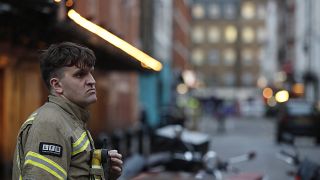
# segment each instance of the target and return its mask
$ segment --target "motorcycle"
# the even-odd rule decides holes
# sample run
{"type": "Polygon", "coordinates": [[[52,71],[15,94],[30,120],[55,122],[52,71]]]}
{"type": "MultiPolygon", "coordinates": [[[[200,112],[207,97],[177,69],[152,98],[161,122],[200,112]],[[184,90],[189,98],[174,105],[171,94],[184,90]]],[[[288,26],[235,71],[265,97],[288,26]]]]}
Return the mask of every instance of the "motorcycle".
{"type": "Polygon", "coordinates": [[[202,156],[201,153],[187,151],[185,152],[164,152],[152,154],[147,158],[140,155],[135,155],[126,160],[123,171],[123,174],[120,179],[144,180],[149,179],[170,179],[193,180],[244,180],[242,179],[251,180],[265,180],[266,178],[263,174],[257,173],[242,173],[236,168],[233,165],[241,162],[253,160],[256,156],[256,152],[251,152],[224,160],[219,157],[215,151],[209,151],[202,156]]]}
{"type": "Polygon", "coordinates": [[[253,160],[256,156],[256,152],[251,152],[224,160],[214,151],[208,150],[209,144],[209,138],[204,134],[187,131],[184,127],[177,125],[172,125],[158,129],[155,133],[155,138],[154,142],[156,142],[150,146],[154,147],[150,154],[146,155],[142,155],[138,153],[133,154],[124,160],[123,171],[120,180],[126,180],[130,179],[135,180],[141,180],[150,179],[154,180],[161,179],[202,180],[210,179],[211,180],[265,180],[266,178],[262,173],[242,173],[236,168],[233,165],[241,162],[253,160]],[[195,141],[196,138],[199,141],[195,141]]]}
{"type": "Polygon", "coordinates": [[[320,165],[310,160],[309,158],[305,157],[301,157],[296,147],[294,145],[291,150],[282,150],[278,153],[277,154],[277,158],[295,167],[295,169],[296,170],[287,172],[288,175],[294,177],[294,180],[320,180],[320,165]]]}

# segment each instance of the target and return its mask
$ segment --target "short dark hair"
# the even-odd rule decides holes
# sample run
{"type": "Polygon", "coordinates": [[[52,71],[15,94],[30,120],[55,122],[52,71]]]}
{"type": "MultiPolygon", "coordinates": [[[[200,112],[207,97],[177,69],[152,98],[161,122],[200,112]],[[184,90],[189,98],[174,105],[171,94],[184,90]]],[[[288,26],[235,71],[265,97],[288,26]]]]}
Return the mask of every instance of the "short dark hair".
{"type": "Polygon", "coordinates": [[[40,58],[40,67],[42,78],[50,91],[50,79],[55,76],[62,76],[61,69],[64,67],[68,67],[75,66],[82,69],[90,68],[94,67],[96,58],[92,50],[84,46],[75,43],[69,42],[61,42],[63,43],[53,44],[47,49],[42,51],[40,58]]]}

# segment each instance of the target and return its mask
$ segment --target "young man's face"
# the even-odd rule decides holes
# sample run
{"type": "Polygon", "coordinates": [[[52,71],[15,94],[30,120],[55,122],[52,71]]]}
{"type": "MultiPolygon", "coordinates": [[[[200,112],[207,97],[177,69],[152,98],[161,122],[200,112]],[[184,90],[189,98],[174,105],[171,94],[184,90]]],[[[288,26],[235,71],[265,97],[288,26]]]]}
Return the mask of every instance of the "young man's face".
{"type": "Polygon", "coordinates": [[[95,85],[96,84],[95,80],[92,75],[93,69],[94,68],[88,69],[81,69],[75,66],[71,66],[73,67],[65,67],[63,71],[64,74],[60,80],[60,83],[62,91],[62,95],[74,103],[82,107],[86,107],[91,104],[97,101],[95,85]]]}

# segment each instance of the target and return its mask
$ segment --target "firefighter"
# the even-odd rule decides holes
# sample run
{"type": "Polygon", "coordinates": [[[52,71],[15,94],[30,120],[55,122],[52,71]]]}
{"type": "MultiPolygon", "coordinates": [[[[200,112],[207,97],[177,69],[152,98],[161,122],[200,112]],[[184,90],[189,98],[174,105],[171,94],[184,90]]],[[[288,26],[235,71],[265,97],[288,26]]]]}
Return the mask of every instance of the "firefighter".
{"type": "Polygon", "coordinates": [[[116,179],[121,175],[122,165],[122,156],[115,150],[101,150],[95,149],[93,140],[86,126],[89,117],[88,106],[97,100],[95,85],[95,80],[92,75],[95,63],[95,56],[92,50],[80,45],[69,42],[58,43],[51,45],[47,50],[43,51],[40,57],[40,64],[41,74],[44,81],[50,92],[46,103],[32,113],[21,127],[18,134],[16,147],[13,164],[13,179],[44,179],[48,180],[53,179],[68,179],[72,180],[93,179],[116,179]],[[101,166],[101,162],[108,162],[108,167],[104,167],[108,174],[103,174],[104,170],[101,166]]]}

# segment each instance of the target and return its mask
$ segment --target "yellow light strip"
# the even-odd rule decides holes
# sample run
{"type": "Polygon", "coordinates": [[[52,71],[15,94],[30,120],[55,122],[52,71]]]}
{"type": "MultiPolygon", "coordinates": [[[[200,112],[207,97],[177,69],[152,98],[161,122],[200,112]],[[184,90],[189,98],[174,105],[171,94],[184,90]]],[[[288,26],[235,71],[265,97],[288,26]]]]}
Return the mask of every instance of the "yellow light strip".
{"type": "Polygon", "coordinates": [[[97,35],[108,42],[125,52],[139,61],[144,65],[145,65],[150,68],[156,71],[160,71],[162,68],[162,64],[158,61],[150,56],[146,54],[120,38],[109,32],[103,28],[95,24],[84,18],[74,10],[69,10],[68,15],[74,22],[78,24],[84,28],[97,35]]]}

